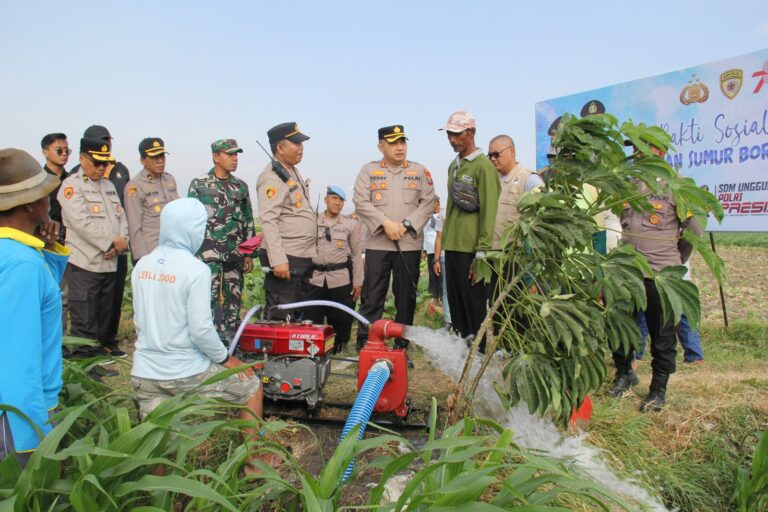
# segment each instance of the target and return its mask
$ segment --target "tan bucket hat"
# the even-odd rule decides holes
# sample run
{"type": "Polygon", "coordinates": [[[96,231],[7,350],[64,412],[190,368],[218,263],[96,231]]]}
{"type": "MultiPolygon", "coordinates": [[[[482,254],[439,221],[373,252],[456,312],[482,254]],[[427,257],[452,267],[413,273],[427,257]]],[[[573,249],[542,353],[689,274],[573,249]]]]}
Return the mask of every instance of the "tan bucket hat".
{"type": "Polygon", "coordinates": [[[60,183],[60,179],[45,172],[39,163],[29,154],[22,150],[14,148],[0,149],[0,211],[6,211],[20,205],[31,203],[51,193],[60,183]]]}

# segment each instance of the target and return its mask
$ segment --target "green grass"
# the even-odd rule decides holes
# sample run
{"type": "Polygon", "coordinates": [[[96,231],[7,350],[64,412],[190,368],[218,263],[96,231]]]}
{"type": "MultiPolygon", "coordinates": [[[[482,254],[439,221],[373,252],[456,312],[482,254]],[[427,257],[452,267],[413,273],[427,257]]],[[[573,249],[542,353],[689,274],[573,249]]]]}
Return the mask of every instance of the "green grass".
{"type": "Polygon", "coordinates": [[[768,233],[714,233],[714,237],[716,246],[731,246],[768,248],[768,233]]]}
{"type": "Polygon", "coordinates": [[[638,406],[646,392],[650,370],[646,364],[638,370],[644,382],[628,396],[621,399],[597,397],[589,431],[589,442],[606,449],[606,458],[618,473],[637,480],[651,492],[657,494],[669,508],[684,511],[731,511],[737,509],[735,472],[748,469],[755,452],[759,432],[768,429],[768,375],[763,370],[768,364],[768,322],[736,322],[729,329],[704,325],[701,330],[706,362],[701,368],[678,364],[678,373],[670,380],[667,409],[658,415],[639,414],[638,406]]]}

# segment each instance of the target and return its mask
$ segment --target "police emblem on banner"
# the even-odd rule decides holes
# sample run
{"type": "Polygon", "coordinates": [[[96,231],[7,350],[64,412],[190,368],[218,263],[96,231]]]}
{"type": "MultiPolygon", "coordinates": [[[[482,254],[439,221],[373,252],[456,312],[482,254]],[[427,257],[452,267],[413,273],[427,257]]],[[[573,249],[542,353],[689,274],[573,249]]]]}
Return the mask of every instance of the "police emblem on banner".
{"type": "Polygon", "coordinates": [[[733,99],[739,93],[743,83],[743,70],[739,69],[730,69],[720,74],[720,88],[723,94],[729,99],[733,99]]]}
{"type": "Polygon", "coordinates": [[[695,103],[702,103],[706,102],[709,96],[709,89],[707,85],[702,82],[694,74],[692,78],[687,85],[682,88],[679,99],[683,105],[689,105],[695,103]]]}

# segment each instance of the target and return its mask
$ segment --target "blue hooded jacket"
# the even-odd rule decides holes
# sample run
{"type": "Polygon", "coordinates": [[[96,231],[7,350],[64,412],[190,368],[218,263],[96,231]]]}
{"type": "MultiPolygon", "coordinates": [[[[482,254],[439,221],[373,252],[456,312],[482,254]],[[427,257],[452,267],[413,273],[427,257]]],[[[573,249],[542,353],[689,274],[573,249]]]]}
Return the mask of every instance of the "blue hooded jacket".
{"type": "Polygon", "coordinates": [[[207,222],[207,213],[201,202],[193,198],[180,198],[166,205],[161,214],[159,246],[149,254],[141,258],[133,270],[131,278],[133,294],[134,318],[137,334],[132,376],[157,380],[173,380],[192,376],[206,371],[212,362],[220,362],[226,360],[227,352],[214,327],[210,308],[211,276],[209,268],[195,256],[203,241],[207,222]]]}

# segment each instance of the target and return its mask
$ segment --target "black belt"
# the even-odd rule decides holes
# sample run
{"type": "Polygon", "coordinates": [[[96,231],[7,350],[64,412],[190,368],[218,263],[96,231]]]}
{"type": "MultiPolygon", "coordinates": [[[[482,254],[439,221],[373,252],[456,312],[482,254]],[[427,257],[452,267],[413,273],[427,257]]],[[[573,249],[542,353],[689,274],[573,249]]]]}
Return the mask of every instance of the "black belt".
{"type": "Polygon", "coordinates": [[[323,272],[327,272],[332,271],[349,268],[349,262],[341,262],[343,263],[338,263],[323,265],[313,264],[314,269],[323,272]]]}

